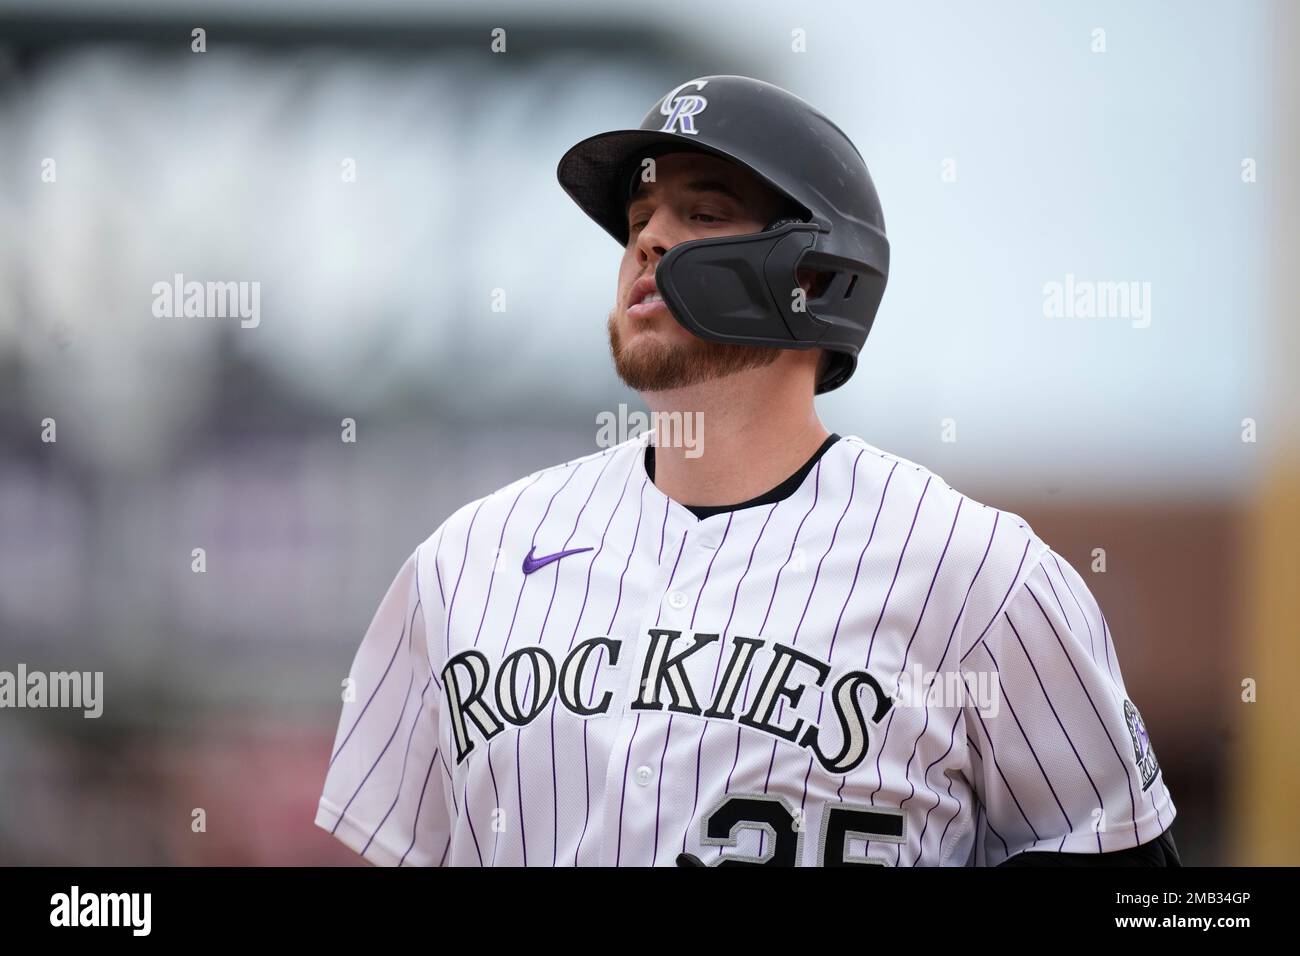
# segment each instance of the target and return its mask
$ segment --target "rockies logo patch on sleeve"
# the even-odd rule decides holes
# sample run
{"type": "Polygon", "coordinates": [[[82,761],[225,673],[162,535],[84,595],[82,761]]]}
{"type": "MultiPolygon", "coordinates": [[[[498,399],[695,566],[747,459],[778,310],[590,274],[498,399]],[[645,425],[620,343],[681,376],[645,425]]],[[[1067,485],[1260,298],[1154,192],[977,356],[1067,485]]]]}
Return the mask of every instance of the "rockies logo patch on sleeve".
{"type": "Polygon", "coordinates": [[[1124,712],[1126,723],[1134,749],[1135,761],[1141,774],[1143,792],[1150,788],[1159,772],[1159,765],[1151,745],[1150,739],[1143,720],[1135,706],[1129,700],[1124,701],[1124,712]]]}

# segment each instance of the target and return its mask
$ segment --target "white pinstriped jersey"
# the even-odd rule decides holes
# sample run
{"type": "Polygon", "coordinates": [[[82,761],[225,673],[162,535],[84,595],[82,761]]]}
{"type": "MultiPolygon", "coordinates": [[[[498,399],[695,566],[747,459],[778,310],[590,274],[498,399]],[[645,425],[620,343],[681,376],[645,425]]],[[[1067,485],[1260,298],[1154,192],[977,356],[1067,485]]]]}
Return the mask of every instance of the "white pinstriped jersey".
{"type": "Polygon", "coordinates": [[[374,863],[413,865],[673,865],[684,851],[706,863],[994,865],[1021,851],[1111,852],[1149,842],[1169,826],[1176,813],[1139,715],[1126,693],[1111,632],[1083,579],[1017,516],[974,502],[928,471],[850,436],[833,443],[789,498],[701,519],[659,491],[645,472],[644,437],[531,475],[456,511],[409,557],[384,598],[356,655],[316,822],[374,863]]]}

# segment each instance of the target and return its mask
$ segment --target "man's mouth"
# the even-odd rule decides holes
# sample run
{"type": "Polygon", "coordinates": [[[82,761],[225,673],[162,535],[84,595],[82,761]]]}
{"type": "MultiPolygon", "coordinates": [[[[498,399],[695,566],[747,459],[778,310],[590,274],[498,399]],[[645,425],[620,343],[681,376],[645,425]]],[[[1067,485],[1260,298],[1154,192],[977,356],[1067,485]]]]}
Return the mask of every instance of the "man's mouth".
{"type": "Polygon", "coordinates": [[[662,312],[667,315],[669,311],[665,301],[655,292],[646,296],[639,302],[630,306],[627,310],[627,318],[636,320],[648,318],[662,312]]]}
{"type": "Polygon", "coordinates": [[[646,318],[655,314],[660,311],[669,312],[659,291],[652,273],[635,281],[629,293],[627,316],[631,319],[637,319],[646,318]]]}

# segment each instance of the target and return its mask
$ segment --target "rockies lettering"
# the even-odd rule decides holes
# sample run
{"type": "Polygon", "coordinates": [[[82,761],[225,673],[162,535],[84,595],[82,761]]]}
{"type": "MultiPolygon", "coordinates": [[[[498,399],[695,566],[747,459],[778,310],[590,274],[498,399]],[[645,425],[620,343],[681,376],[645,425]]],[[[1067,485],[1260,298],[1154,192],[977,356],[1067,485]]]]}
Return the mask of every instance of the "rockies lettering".
{"type": "MultiPolygon", "coordinates": [[[[733,639],[726,670],[729,679],[718,687],[709,709],[704,710],[681,661],[719,639],[718,634],[695,634],[687,648],[672,656],[667,651],[683,638],[682,632],[656,628],[649,632],[638,695],[629,705],[634,710],[672,711],[724,722],[736,722],[809,750],[828,772],[845,774],[855,768],[866,755],[870,739],[868,722],[878,724],[893,704],[874,677],[863,671],[850,671],[838,680],[829,716],[837,720],[844,744],[835,755],[827,755],[818,746],[818,728],[796,718],[790,726],[781,726],[775,717],[779,702],[797,706],[807,685],[790,680],[795,664],[803,664],[811,674],[810,685],[821,689],[831,669],[827,664],[777,642],[749,710],[739,715],[736,709],[742,682],[764,641],[740,636],[733,639]],[[875,702],[868,718],[853,691],[862,686],[870,687],[875,702]]],[[[603,689],[597,703],[585,704],[579,696],[583,673],[598,646],[607,649],[611,668],[617,663],[622,641],[600,636],[577,645],[559,665],[544,649],[532,647],[517,650],[498,665],[493,709],[483,698],[492,684],[492,669],[482,653],[468,650],[448,660],[442,671],[446,707],[453,729],[456,764],[462,763],[477,746],[468,729],[473,726],[482,740],[489,740],[506,728],[499,716],[515,726],[524,726],[544,712],[558,688],[560,704],[572,715],[587,718],[607,714],[616,692],[603,689]]]]}

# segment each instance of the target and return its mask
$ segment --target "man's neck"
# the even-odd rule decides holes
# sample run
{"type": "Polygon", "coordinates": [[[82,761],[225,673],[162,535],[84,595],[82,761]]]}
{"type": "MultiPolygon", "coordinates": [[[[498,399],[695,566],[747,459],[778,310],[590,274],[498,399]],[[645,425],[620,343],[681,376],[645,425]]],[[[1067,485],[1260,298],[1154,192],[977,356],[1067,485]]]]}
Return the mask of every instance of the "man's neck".
{"type": "Polygon", "coordinates": [[[805,464],[829,436],[814,410],[811,391],[785,375],[775,381],[747,382],[753,373],[743,372],[723,380],[680,391],[642,394],[656,419],[654,484],[667,496],[684,505],[729,505],[752,499],[778,485],[805,464]],[[684,430],[673,433],[688,418],[697,425],[694,434],[684,430]],[[682,433],[694,439],[690,443],[679,440],[682,433]],[[742,387],[751,384],[762,384],[759,388],[742,387]]]}

